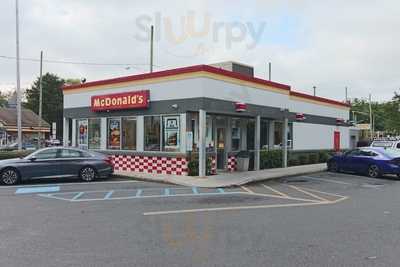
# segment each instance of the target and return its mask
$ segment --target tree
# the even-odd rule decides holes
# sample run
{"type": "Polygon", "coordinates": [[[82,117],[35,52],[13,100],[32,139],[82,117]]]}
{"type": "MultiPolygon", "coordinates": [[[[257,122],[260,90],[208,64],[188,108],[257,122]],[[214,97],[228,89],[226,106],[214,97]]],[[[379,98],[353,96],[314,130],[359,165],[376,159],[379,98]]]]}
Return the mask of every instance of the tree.
{"type": "MultiPolygon", "coordinates": [[[[43,119],[49,123],[56,122],[57,128],[56,135],[58,139],[61,139],[63,134],[63,98],[62,87],[65,83],[65,80],[61,78],[54,74],[46,73],[42,78],[42,111],[43,119]]],[[[39,77],[34,82],[31,88],[26,90],[25,94],[27,102],[23,105],[27,108],[33,110],[37,115],[39,112],[39,77]]],[[[71,81],[71,79],[67,81],[71,81]]]]}

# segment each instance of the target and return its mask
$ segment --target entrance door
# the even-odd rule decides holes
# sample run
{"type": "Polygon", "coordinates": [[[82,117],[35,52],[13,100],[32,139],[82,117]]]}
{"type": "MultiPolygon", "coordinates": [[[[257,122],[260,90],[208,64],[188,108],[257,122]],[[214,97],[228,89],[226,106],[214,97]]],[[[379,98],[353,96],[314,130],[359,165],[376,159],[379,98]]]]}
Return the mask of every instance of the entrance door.
{"type": "Polygon", "coordinates": [[[218,127],[217,130],[217,169],[221,170],[225,169],[225,128],[218,127]]]}

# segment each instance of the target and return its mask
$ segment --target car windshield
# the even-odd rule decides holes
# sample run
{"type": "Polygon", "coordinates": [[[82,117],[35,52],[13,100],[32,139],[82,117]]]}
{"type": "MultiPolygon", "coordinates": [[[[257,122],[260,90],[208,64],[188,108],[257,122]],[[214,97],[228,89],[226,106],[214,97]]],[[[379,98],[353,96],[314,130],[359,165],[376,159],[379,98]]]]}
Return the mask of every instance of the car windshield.
{"type": "Polygon", "coordinates": [[[400,150],[396,149],[386,149],[383,153],[388,156],[394,158],[400,157],[400,150]]]}
{"type": "Polygon", "coordinates": [[[372,143],[372,147],[391,147],[393,143],[392,142],[384,141],[376,141],[372,143]]]}

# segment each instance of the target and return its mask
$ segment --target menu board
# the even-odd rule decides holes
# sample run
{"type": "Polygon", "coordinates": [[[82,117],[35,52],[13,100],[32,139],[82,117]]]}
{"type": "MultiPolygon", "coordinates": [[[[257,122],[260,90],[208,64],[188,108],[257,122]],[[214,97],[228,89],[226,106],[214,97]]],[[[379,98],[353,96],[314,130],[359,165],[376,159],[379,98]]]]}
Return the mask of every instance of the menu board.
{"type": "Polygon", "coordinates": [[[173,151],[179,149],[179,141],[180,143],[179,136],[180,129],[179,120],[179,116],[167,116],[169,117],[164,117],[164,134],[165,150],[168,151],[173,151]]]}
{"type": "Polygon", "coordinates": [[[82,120],[78,120],[78,146],[81,148],[87,148],[88,142],[88,121],[85,119],[80,119],[82,120]]]}
{"type": "Polygon", "coordinates": [[[112,118],[108,120],[108,148],[111,149],[120,149],[121,131],[121,124],[120,119],[112,119],[112,118]]]}

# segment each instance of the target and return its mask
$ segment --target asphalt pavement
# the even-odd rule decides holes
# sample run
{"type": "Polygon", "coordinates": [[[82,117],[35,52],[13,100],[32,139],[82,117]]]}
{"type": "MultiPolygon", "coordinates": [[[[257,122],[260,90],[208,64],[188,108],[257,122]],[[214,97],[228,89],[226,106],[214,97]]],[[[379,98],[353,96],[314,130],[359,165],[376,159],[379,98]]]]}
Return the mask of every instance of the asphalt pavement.
{"type": "Polygon", "coordinates": [[[400,181],[391,178],[373,179],[356,175],[323,173],[279,179],[236,187],[207,189],[127,180],[111,180],[89,183],[58,181],[45,181],[25,184],[13,187],[0,187],[0,266],[210,266],[398,266],[400,260],[400,181]]]}

